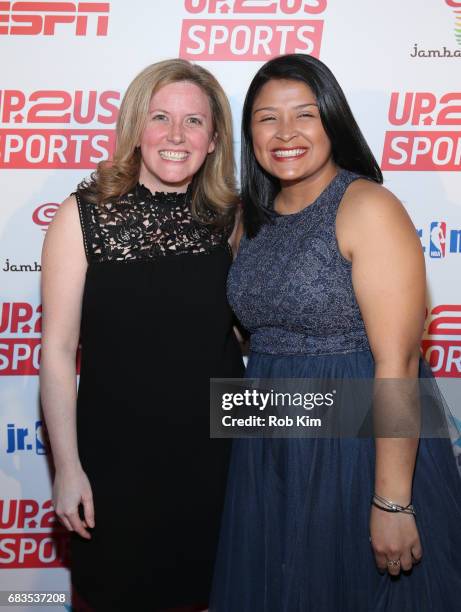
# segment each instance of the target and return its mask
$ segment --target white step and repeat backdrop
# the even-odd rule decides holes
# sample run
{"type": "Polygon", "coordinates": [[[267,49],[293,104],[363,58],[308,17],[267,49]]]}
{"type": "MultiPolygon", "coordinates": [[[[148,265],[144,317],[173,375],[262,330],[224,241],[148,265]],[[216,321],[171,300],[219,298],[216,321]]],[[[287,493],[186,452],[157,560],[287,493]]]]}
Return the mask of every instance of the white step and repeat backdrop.
{"type": "Polygon", "coordinates": [[[333,69],[384,172],[386,186],[396,193],[412,216],[425,252],[429,283],[426,326],[423,349],[441,383],[461,377],[461,300],[460,289],[461,237],[461,0],[388,0],[379,3],[366,0],[167,0],[115,0],[106,2],[0,2],[0,175],[0,276],[0,589],[56,590],[69,588],[67,536],[56,527],[51,509],[50,456],[38,400],[41,312],[39,289],[40,255],[44,235],[58,205],[97,162],[110,156],[114,141],[114,128],[122,93],[137,72],[154,61],[180,56],[205,65],[220,79],[231,101],[235,124],[236,153],[238,158],[241,107],[245,91],[255,71],[267,59],[290,51],[317,55],[333,69]]]}

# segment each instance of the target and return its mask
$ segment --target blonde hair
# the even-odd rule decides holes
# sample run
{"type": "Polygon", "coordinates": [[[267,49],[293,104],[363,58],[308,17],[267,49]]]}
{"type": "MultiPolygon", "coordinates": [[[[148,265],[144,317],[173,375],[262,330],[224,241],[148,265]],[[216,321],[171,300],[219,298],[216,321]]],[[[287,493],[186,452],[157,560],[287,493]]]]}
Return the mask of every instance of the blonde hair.
{"type": "Polygon", "coordinates": [[[153,94],[163,86],[180,81],[187,81],[196,84],[207,95],[211,108],[215,138],[215,150],[207,156],[205,161],[192,180],[192,199],[191,206],[193,215],[203,221],[210,217],[206,213],[212,211],[217,212],[215,223],[229,222],[233,215],[238,198],[235,184],[231,109],[226,95],[215,77],[206,69],[182,59],[173,59],[159,62],[148,66],[131,81],[122,101],[116,127],[116,146],[112,161],[100,162],[90,181],[82,183],[79,189],[88,201],[99,204],[114,200],[133,189],[139,179],[141,156],[138,144],[147,121],[149,106],[153,94]]]}

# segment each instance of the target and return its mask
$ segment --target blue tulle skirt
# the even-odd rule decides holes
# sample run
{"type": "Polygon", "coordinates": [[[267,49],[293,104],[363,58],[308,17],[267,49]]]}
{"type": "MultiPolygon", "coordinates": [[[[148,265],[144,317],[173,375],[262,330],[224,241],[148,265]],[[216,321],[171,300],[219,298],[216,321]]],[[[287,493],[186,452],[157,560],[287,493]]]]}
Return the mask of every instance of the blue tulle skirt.
{"type": "MultiPolygon", "coordinates": [[[[396,577],[378,572],[369,539],[370,500],[373,493],[375,453],[373,438],[305,438],[234,439],[226,502],[210,606],[212,612],[452,612],[461,610],[461,482],[450,439],[444,438],[428,438],[420,440],[414,476],[412,500],[417,512],[416,521],[423,549],[423,560],[409,572],[396,577]]],[[[246,376],[252,378],[373,378],[374,362],[369,350],[337,355],[315,356],[279,356],[251,353],[246,376]]]]}

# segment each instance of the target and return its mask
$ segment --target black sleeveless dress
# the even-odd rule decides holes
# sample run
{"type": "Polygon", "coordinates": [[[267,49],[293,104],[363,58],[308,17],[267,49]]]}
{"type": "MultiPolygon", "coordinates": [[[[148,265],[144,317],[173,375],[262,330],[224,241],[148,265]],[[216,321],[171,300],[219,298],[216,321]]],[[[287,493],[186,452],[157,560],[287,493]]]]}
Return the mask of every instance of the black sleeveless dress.
{"type": "Polygon", "coordinates": [[[101,208],[87,202],[76,192],[88,266],[83,298],[81,328],[82,360],[77,406],[77,431],[80,460],[92,486],[95,508],[95,524],[90,541],[71,532],[71,563],[73,587],[78,598],[97,610],[152,610],[207,602],[210,587],[228,465],[229,441],[209,438],[209,377],[240,377],[244,371],[241,354],[232,330],[233,318],[226,299],[226,278],[232,258],[227,239],[231,228],[217,229],[193,219],[190,209],[190,189],[184,194],[152,193],[140,183],[129,194],[101,208]]]}

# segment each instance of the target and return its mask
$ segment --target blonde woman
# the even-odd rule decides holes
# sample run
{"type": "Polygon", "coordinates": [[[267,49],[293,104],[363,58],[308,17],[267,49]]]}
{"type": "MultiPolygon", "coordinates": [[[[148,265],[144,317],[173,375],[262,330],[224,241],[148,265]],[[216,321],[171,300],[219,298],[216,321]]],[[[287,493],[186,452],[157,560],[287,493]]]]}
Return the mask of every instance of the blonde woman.
{"type": "Polygon", "coordinates": [[[41,374],[41,396],[56,468],[53,490],[54,509],[63,525],[71,532],[71,563],[73,587],[84,604],[95,610],[154,610],[207,604],[226,477],[229,447],[226,440],[209,440],[209,377],[241,377],[242,363],[238,344],[232,332],[232,316],[226,300],[225,283],[233,252],[229,243],[237,199],[234,182],[230,107],[221,86],[207,70],[182,60],[168,60],[149,66],[134,79],[123,98],[117,126],[117,145],[112,163],[100,164],[96,172],[63,202],[48,231],[42,255],[42,285],[44,316],[41,374]],[[80,383],[76,390],[75,356],[80,336],[82,347],[80,383]]]}

